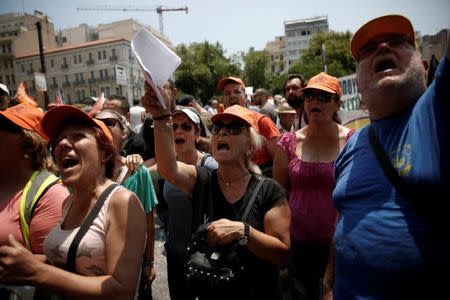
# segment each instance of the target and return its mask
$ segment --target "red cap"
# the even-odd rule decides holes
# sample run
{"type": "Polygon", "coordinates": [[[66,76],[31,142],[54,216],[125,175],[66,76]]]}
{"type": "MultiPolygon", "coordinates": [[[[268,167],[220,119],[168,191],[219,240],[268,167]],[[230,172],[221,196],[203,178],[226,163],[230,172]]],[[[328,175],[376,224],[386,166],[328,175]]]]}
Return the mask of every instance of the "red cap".
{"type": "Polygon", "coordinates": [[[228,117],[230,117],[233,119],[238,119],[246,123],[250,126],[254,128],[259,133],[259,129],[255,115],[255,112],[246,108],[236,104],[224,110],[224,111],[225,112],[214,115],[211,119],[212,123],[215,123],[228,117]]]}
{"type": "Polygon", "coordinates": [[[337,78],[329,75],[324,72],[322,72],[317,75],[313,77],[309,80],[307,85],[306,87],[302,89],[302,92],[308,89],[316,89],[325,91],[333,94],[337,94],[341,99],[342,94],[342,90],[339,82],[337,78]]]}
{"type": "Polygon", "coordinates": [[[218,83],[218,89],[222,91],[223,91],[224,88],[227,83],[232,82],[237,83],[241,85],[245,88],[245,86],[242,80],[242,79],[235,77],[225,77],[221,79],[220,80],[218,83]]]}
{"type": "Polygon", "coordinates": [[[25,102],[6,109],[6,110],[0,112],[0,114],[8,119],[21,128],[37,132],[44,140],[48,140],[48,136],[44,132],[41,126],[41,121],[44,115],[44,113],[37,107],[29,103],[25,102]]]}
{"type": "Polygon", "coordinates": [[[51,140],[55,140],[60,131],[61,127],[69,123],[74,120],[82,120],[88,125],[100,128],[105,134],[113,145],[113,139],[111,133],[103,122],[92,118],[87,114],[79,109],[73,106],[67,105],[59,105],[61,106],[56,106],[46,112],[42,120],[42,127],[45,133],[51,140]]]}
{"type": "Polygon", "coordinates": [[[385,16],[379,17],[371,20],[362,26],[354,35],[351,41],[351,51],[354,58],[358,61],[359,59],[359,52],[361,48],[374,38],[386,34],[392,34],[399,35],[406,34],[411,45],[415,46],[415,40],[414,31],[413,27],[411,23],[406,17],[399,15],[387,15],[385,16]]]}

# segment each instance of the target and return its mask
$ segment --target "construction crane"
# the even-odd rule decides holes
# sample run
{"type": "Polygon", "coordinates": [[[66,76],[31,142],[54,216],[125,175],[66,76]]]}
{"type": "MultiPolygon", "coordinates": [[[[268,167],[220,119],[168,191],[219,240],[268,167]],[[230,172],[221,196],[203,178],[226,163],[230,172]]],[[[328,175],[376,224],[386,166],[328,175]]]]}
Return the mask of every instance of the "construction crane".
{"type": "Polygon", "coordinates": [[[94,10],[101,11],[99,10],[106,11],[156,11],[159,17],[159,30],[162,35],[164,35],[163,16],[163,12],[172,11],[184,11],[188,14],[188,7],[168,8],[161,6],[159,6],[154,9],[129,8],[106,8],[108,7],[102,8],[77,8],[77,10],[94,10]]]}

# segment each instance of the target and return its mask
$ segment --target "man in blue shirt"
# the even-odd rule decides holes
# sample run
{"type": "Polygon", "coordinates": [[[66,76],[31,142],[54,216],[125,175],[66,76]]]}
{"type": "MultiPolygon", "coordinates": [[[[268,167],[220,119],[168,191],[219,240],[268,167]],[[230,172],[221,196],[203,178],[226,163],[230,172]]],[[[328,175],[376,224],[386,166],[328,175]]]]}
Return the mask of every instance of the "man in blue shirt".
{"type": "MultiPolygon", "coordinates": [[[[449,280],[450,254],[449,225],[442,226],[439,221],[444,219],[442,212],[450,196],[450,46],[438,66],[433,84],[426,88],[428,62],[423,60],[415,46],[414,30],[408,18],[397,15],[390,15],[374,19],[365,24],[355,33],[351,43],[352,54],[357,62],[357,79],[358,89],[369,112],[371,124],[353,135],[336,161],[336,187],[333,194],[333,200],[339,214],[334,237],[334,246],[327,271],[328,279],[334,276],[333,299],[430,299],[445,298],[445,287],[449,280]],[[371,125],[393,166],[411,189],[426,197],[418,198],[422,205],[416,206],[412,200],[397,191],[386,176],[369,143],[368,129],[371,125]],[[419,208],[426,208],[437,215],[430,216],[419,208]]],[[[331,280],[325,282],[329,288],[327,296],[331,295],[331,280]]]]}

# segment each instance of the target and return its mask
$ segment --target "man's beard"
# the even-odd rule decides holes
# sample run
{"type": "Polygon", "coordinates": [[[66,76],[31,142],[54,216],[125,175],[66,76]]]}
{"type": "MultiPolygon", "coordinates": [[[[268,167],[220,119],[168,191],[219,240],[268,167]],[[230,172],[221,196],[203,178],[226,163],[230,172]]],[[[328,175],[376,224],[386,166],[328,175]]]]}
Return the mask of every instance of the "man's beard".
{"type": "Polygon", "coordinates": [[[288,104],[294,109],[302,106],[304,101],[302,97],[302,96],[291,95],[291,96],[287,98],[288,104]]]}

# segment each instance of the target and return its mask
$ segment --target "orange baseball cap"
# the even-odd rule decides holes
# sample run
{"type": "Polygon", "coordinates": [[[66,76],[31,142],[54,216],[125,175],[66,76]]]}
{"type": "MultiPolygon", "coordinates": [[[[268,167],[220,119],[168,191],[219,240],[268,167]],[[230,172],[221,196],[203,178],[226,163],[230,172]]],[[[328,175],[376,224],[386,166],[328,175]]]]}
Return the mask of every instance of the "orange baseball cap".
{"type": "Polygon", "coordinates": [[[224,88],[226,84],[230,83],[228,82],[233,82],[237,83],[241,85],[245,88],[244,81],[243,83],[242,79],[235,77],[231,77],[225,77],[219,80],[218,85],[218,89],[222,91],[223,91],[224,88]]]}
{"type": "Polygon", "coordinates": [[[351,43],[351,51],[354,58],[358,61],[359,59],[359,50],[375,37],[386,34],[392,34],[399,35],[406,34],[411,45],[415,46],[415,39],[414,30],[412,25],[410,21],[406,17],[399,15],[386,15],[371,20],[365,24],[356,32],[352,38],[351,43]]]}
{"type": "Polygon", "coordinates": [[[233,119],[238,119],[246,123],[250,126],[254,128],[259,133],[259,129],[255,115],[255,112],[246,108],[236,104],[232,106],[225,109],[223,113],[219,113],[215,115],[211,118],[211,120],[213,124],[226,118],[229,117],[233,119]]]}
{"type": "Polygon", "coordinates": [[[329,75],[324,72],[322,72],[317,75],[313,77],[309,80],[307,85],[306,87],[302,89],[302,92],[308,89],[316,89],[325,91],[333,94],[337,94],[341,99],[342,94],[342,90],[338,79],[335,77],[329,75]]]}
{"type": "Polygon", "coordinates": [[[11,107],[3,111],[0,111],[0,114],[21,128],[37,132],[44,140],[48,140],[48,136],[44,132],[41,125],[41,121],[45,113],[37,107],[29,103],[21,103],[11,107]]]}
{"type": "Polygon", "coordinates": [[[100,128],[105,134],[113,145],[113,140],[112,136],[110,132],[106,126],[102,121],[91,118],[88,114],[73,106],[67,105],[62,105],[60,106],[56,106],[51,109],[47,111],[42,119],[42,128],[45,133],[51,140],[55,140],[59,134],[63,126],[75,120],[79,120],[88,125],[100,128]]]}

